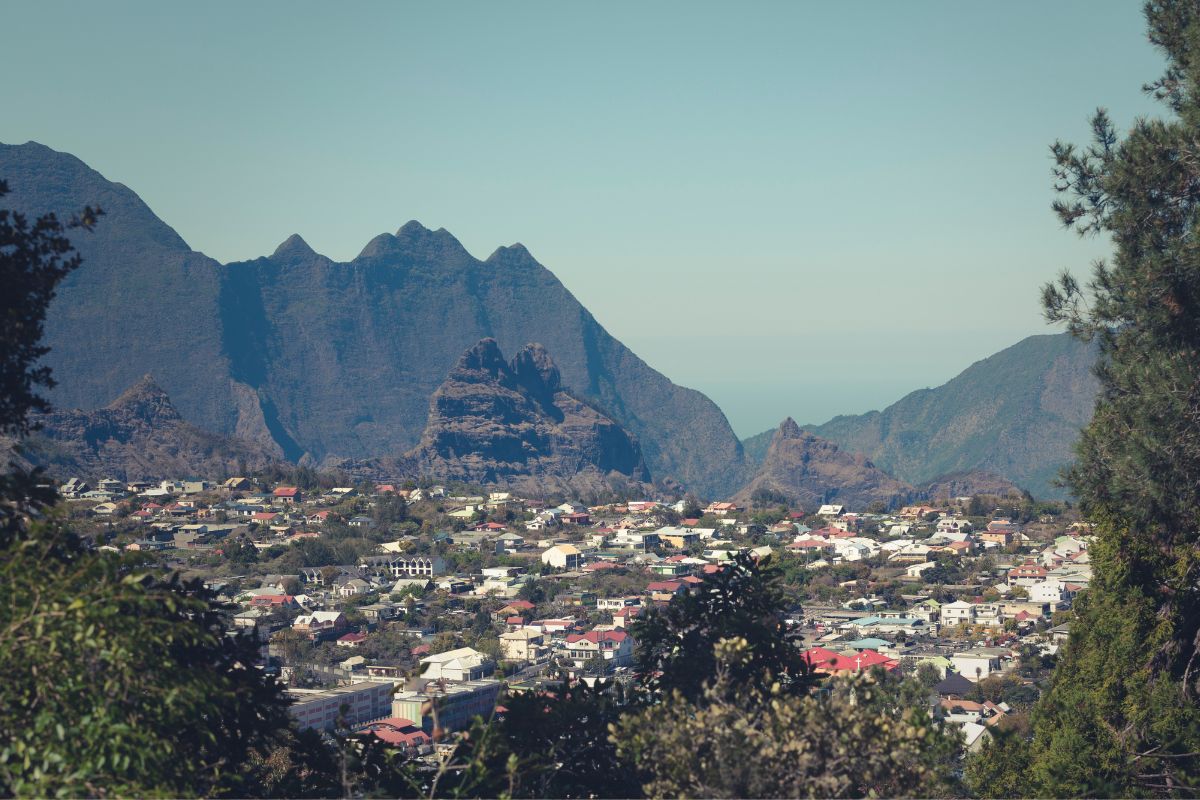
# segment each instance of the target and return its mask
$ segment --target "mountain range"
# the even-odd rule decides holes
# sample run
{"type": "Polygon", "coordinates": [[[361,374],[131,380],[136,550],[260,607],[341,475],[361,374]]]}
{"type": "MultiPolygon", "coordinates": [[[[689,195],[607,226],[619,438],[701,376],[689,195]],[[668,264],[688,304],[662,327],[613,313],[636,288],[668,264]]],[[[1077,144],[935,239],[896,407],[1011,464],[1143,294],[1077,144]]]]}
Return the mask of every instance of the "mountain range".
{"type": "Polygon", "coordinates": [[[31,215],[52,211],[65,216],[91,203],[107,212],[93,233],[74,237],[85,264],[62,284],[47,318],[45,342],[58,387],[49,397],[57,407],[92,409],[104,406],[150,369],[186,420],[215,433],[256,442],[278,457],[317,466],[401,454],[416,445],[425,428],[429,399],[468,347],[489,336],[510,353],[538,341],[554,354],[563,384],[637,436],[651,473],[713,496],[736,490],[746,476],[741,445],[721,410],[700,392],[675,385],[610,335],[559,281],[520,244],[499,248],[483,261],[472,257],[450,233],[411,223],[373,238],[352,262],[338,263],[315,252],[298,236],[290,237],[269,256],[225,266],[193,250],[127,187],[109,181],[73,156],[30,143],[0,146],[0,172],[10,184],[9,206],[31,215]]]}
{"type": "Polygon", "coordinates": [[[499,248],[483,261],[471,256],[450,233],[411,222],[373,238],[353,260],[339,263],[313,251],[298,234],[287,238],[270,256],[223,265],[192,249],[130,189],[106,179],[73,156],[30,143],[0,146],[0,174],[11,187],[5,205],[32,216],[51,211],[66,217],[89,204],[107,212],[93,232],[72,235],[85,264],[64,281],[47,317],[45,341],[58,386],[49,397],[56,407],[81,409],[48,419],[42,442],[57,441],[58,463],[123,472],[90,432],[108,430],[99,414],[150,371],[156,383],[133,394],[158,396],[178,419],[152,415],[146,418],[195,444],[199,433],[216,437],[198,450],[181,442],[165,446],[211,466],[204,453],[241,453],[236,458],[285,460],[318,467],[398,468],[511,483],[522,474],[567,479],[574,469],[590,487],[603,476],[684,488],[705,497],[788,494],[807,503],[826,496],[886,502],[921,493],[1019,485],[1042,497],[1062,494],[1053,483],[1095,401],[1094,349],[1064,336],[1034,336],[975,364],[941,387],[916,391],[884,409],[801,428],[792,421],[740,443],[720,409],[700,392],[673,384],[609,334],[566,288],[520,244],[499,248]]]}
{"type": "MultiPolygon", "coordinates": [[[[1090,419],[1099,385],[1091,370],[1097,355],[1095,347],[1063,334],[1033,336],[974,364],[942,386],[915,391],[881,411],[836,417],[823,424],[806,426],[804,430],[864,456],[891,475],[913,484],[926,484],[947,475],[978,470],[1002,476],[1039,497],[1063,497],[1064,490],[1054,484],[1058,473],[1074,457],[1072,448],[1081,427],[1090,419]]],[[[743,442],[749,463],[762,463],[774,432],[768,431],[743,442]]]]}

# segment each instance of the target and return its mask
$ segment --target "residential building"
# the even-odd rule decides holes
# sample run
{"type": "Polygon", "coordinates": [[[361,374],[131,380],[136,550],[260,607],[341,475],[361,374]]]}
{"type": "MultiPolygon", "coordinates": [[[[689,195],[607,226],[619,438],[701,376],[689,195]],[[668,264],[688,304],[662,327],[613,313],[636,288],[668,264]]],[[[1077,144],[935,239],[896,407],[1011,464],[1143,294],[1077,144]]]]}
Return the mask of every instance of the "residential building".
{"type": "Polygon", "coordinates": [[[488,720],[494,711],[497,698],[503,683],[494,679],[483,679],[445,685],[439,682],[427,682],[420,690],[407,690],[396,693],[392,699],[390,715],[412,721],[414,725],[429,734],[433,733],[435,727],[447,732],[454,732],[468,728],[477,715],[488,720]]]}
{"type": "Polygon", "coordinates": [[[445,564],[441,556],[390,554],[382,556],[368,556],[361,559],[359,567],[368,573],[382,576],[387,575],[394,579],[405,578],[431,578],[445,573],[445,564]]]}
{"type": "Polygon", "coordinates": [[[393,684],[389,682],[359,682],[348,686],[325,690],[287,689],[287,693],[294,701],[289,710],[301,730],[310,728],[326,731],[333,730],[339,718],[344,718],[350,727],[362,726],[370,721],[388,717],[391,711],[393,684]]]}
{"type": "Polygon", "coordinates": [[[294,504],[302,502],[302,493],[297,487],[281,487],[274,489],[273,496],[277,502],[288,504],[294,504]]]}
{"type": "Polygon", "coordinates": [[[584,634],[569,635],[566,640],[568,648],[568,654],[578,667],[582,667],[588,661],[598,655],[613,667],[626,666],[632,663],[633,649],[633,640],[625,630],[594,630],[584,634]]]}
{"type": "Polygon", "coordinates": [[[343,613],[336,611],[317,611],[310,614],[298,616],[293,622],[292,629],[305,634],[315,639],[335,638],[349,627],[343,613]]]}
{"type": "Polygon", "coordinates": [[[478,680],[491,675],[495,668],[494,662],[484,654],[469,647],[464,647],[424,657],[419,663],[426,665],[421,677],[427,680],[443,680],[459,682],[478,680]]]}
{"type": "Polygon", "coordinates": [[[976,682],[1002,671],[1003,658],[1008,651],[998,648],[979,648],[953,654],[951,658],[955,671],[970,681],[976,682]]]}
{"type": "Polygon", "coordinates": [[[504,633],[499,636],[502,657],[507,660],[527,662],[538,661],[546,653],[545,636],[540,629],[522,627],[516,630],[504,633]]]}
{"type": "Polygon", "coordinates": [[[582,564],[582,554],[575,546],[568,544],[560,544],[551,547],[542,553],[541,558],[542,563],[557,569],[568,570],[578,570],[582,564]]]}
{"type": "Polygon", "coordinates": [[[953,626],[961,624],[974,624],[975,606],[971,603],[961,600],[942,605],[940,611],[942,626],[953,626]]]}

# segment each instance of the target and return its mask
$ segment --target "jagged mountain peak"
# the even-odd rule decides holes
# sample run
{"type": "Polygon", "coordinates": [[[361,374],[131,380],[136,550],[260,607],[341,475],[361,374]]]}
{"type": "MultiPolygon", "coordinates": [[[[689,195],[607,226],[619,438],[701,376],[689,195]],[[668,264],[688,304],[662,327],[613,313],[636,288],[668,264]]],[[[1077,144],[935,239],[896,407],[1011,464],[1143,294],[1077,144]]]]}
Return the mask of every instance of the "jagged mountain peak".
{"type": "Polygon", "coordinates": [[[430,230],[415,219],[400,227],[395,234],[383,233],[371,239],[355,259],[387,259],[399,261],[413,261],[461,266],[476,262],[456,237],[444,228],[430,230]]]}
{"type": "Polygon", "coordinates": [[[299,234],[293,233],[278,246],[272,255],[272,258],[284,258],[307,257],[317,255],[315,252],[299,234]]]}
{"type": "Polygon", "coordinates": [[[105,408],[109,411],[130,415],[149,422],[175,421],[183,419],[174,407],[166,391],[160,387],[151,374],[147,373],[127,389],[105,408]]]}
{"type": "Polygon", "coordinates": [[[558,370],[546,348],[539,344],[527,344],[507,364],[495,339],[484,338],[468,349],[430,400],[427,425],[419,445],[403,457],[415,474],[479,483],[537,486],[539,481],[550,481],[539,490],[558,485],[598,490],[607,485],[613,472],[623,480],[649,481],[649,474],[638,442],[621,425],[562,388],[558,370]]]}
{"type": "Polygon", "coordinates": [[[354,260],[359,260],[384,257],[397,251],[396,237],[392,234],[388,233],[382,233],[370,239],[354,260]]]}
{"type": "Polygon", "coordinates": [[[132,480],[155,479],[168,475],[200,475],[213,478],[227,476],[231,470],[262,469],[273,461],[274,453],[260,444],[235,437],[223,437],[200,429],[187,422],[176,410],[167,394],[150,375],[146,374],[105,407],[92,411],[74,409],[55,411],[40,418],[41,428],[26,441],[23,452],[29,463],[46,467],[58,477],[119,477],[132,480]]]}
{"type": "Polygon", "coordinates": [[[485,373],[494,377],[498,377],[508,372],[508,365],[504,358],[497,341],[493,338],[488,337],[480,340],[465,351],[459,359],[453,371],[450,376],[460,379],[472,373],[485,373]]]}
{"type": "Polygon", "coordinates": [[[823,503],[838,501],[861,511],[877,501],[890,506],[910,500],[915,494],[914,488],[885,473],[860,454],[841,451],[837,445],[802,429],[789,417],[777,429],[760,469],[753,479],[736,497],[747,503],[774,503],[784,499],[810,510],[823,503]]]}
{"type": "Polygon", "coordinates": [[[498,247],[485,259],[485,263],[495,266],[519,266],[524,267],[535,266],[540,267],[541,265],[524,245],[518,242],[511,245],[498,247]]]}
{"type": "Polygon", "coordinates": [[[442,226],[433,231],[416,220],[411,220],[397,230],[395,237],[396,241],[412,249],[467,254],[466,250],[458,239],[442,226]]]}
{"type": "Polygon", "coordinates": [[[790,415],[780,425],[775,434],[775,440],[778,441],[792,439],[801,439],[805,433],[790,415]]]}
{"type": "Polygon", "coordinates": [[[417,220],[414,219],[407,222],[398,229],[394,235],[399,238],[404,237],[416,237],[430,234],[433,232],[417,220]]]}
{"type": "Polygon", "coordinates": [[[99,410],[150,368],[184,418],[214,432],[274,441],[290,459],[308,455],[318,464],[391,455],[412,449],[422,434],[431,396],[465,350],[484,337],[494,337],[509,356],[528,342],[542,342],[552,353],[563,384],[640,436],[655,474],[678,480],[700,494],[723,494],[742,481],[742,451],[724,415],[706,396],[671,383],[613,337],[552,273],[515,245],[501,250],[489,265],[473,258],[450,233],[415,224],[375,237],[356,260],[335,263],[323,258],[260,258],[225,266],[192,250],[129,190],[109,181],[75,158],[38,145],[0,147],[0,172],[12,189],[4,205],[31,216],[50,211],[66,216],[91,203],[107,211],[93,233],[76,236],[85,263],[64,281],[46,321],[47,360],[59,384],[49,397],[57,406],[99,410]],[[154,286],[154,302],[128,303],[128,298],[145,296],[146,286],[154,286]]]}
{"type": "Polygon", "coordinates": [[[547,349],[538,343],[529,343],[510,360],[509,366],[517,380],[526,385],[550,393],[558,391],[561,387],[561,375],[547,349]]]}

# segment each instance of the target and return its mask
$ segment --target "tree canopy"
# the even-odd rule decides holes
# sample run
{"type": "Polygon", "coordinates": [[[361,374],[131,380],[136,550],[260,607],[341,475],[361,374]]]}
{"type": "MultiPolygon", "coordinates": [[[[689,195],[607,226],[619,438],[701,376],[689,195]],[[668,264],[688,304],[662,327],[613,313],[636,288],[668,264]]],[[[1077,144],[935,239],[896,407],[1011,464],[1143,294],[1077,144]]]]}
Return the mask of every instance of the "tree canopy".
{"type": "MultiPolygon", "coordinates": [[[[149,568],[139,557],[102,551],[72,532],[52,507],[57,497],[39,471],[25,472],[12,465],[0,478],[0,686],[0,795],[128,796],[133,795],[206,796],[300,793],[328,779],[309,779],[308,767],[278,771],[284,753],[320,745],[294,731],[281,687],[256,667],[258,646],[252,639],[226,636],[221,607],[203,585],[149,568]]],[[[0,332],[0,433],[19,436],[37,427],[30,414],[50,408],[37,391],[53,385],[49,369],[39,363],[48,350],[40,342],[46,310],[60,281],[82,262],[64,233],[67,227],[51,214],[30,223],[20,214],[0,209],[0,304],[5,320],[0,332]]],[[[101,211],[88,208],[68,224],[89,229],[101,211]]],[[[0,198],[8,187],[0,180],[0,198]]]]}
{"type": "Polygon", "coordinates": [[[1012,751],[1027,745],[1014,738],[989,749],[988,757],[1022,771],[1022,779],[981,785],[979,791],[1009,793],[1014,787],[1034,796],[1123,795],[1196,795],[1200,790],[1200,474],[1200,182],[1200,6],[1189,0],[1153,0],[1144,5],[1150,40],[1167,58],[1166,72],[1145,90],[1163,102],[1169,114],[1161,119],[1140,119],[1122,136],[1102,109],[1093,117],[1091,145],[1055,144],[1056,212],[1064,224],[1082,234],[1110,235],[1115,248],[1111,260],[1097,263],[1086,284],[1066,272],[1043,292],[1047,318],[1065,323],[1076,336],[1099,341],[1101,393],[1092,420],[1083,432],[1067,481],[1095,528],[1096,541],[1090,552],[1095,578],[1076,603],[1076,617],[1051,685],[1034,712],[1034,736],[1028,755],[1012,751]]]}
{"type": "Polygon", "coordinates": [[[767,558],[760,562],[742,553],[691,591],[672,600],[664,609],[652,609],[632,626],[632,634],[638,645],[635,661],[643,690],[665,697],[676,691],[691,701],[700,697],[718,669],[714,647],[724,639],[741,638],[748,643],[748,656],[730,665],[730,684],[748,688],[760,681],[780,682],[790,693],[803,694],[812,686],[807,665],[801,656],[798,637],[790,631],[786,621],[787,601],[781,582],[781,570],[767,558]]]}

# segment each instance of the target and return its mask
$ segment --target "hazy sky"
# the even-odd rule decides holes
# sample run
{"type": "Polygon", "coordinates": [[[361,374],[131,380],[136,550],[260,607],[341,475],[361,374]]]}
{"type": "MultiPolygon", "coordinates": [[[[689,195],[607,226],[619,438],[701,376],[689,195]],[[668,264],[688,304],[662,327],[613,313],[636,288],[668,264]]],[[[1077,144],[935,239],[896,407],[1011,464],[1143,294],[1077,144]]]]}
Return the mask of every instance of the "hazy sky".
{"type": "Polygon", "coordinates": [[[450,230],[478,257],[520,240],[621,340],[674,381],[703,390],[720,404],[741,436],[772,427],[789,413],[802,424],[885,406],[913,389],[942,383],[978,359],[1046,328],[1039,315],[1038,288],[1062,266],[1084,268],[1106,245],[1062,232],[1052,214],[1048,146],[1055,138],[1083,140],[1091,110],[1105,104],[1121,125],[1158,109],[1139,89],[1160,72],[1161,59],[1146,41],[1139,2],[575,3],[56,3],[0,2],[5,34],[0,53],[0,142],[37,141],[75,154],[109,178],[130,186],[195,248],[225,262],[265,255],[294,231],[331,258],[349,260],[372,236],[413,219],[450,230]]]}

